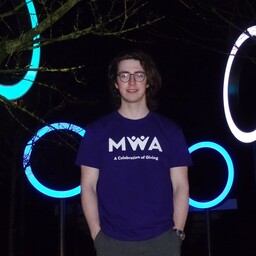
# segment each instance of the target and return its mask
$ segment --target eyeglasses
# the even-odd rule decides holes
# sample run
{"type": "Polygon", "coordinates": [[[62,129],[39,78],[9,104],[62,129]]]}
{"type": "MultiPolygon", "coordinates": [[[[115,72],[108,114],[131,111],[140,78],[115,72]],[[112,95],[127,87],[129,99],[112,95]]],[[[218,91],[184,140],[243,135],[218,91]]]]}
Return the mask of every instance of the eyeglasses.
{"type": "Polygon", "coordinates": [[[130,72],[121,72],[116,75],[120,78],[121,81],[125,83],[129,81],[129,79],[130,81],[132,74],[134,78],[136,82],[143,82],[145,80],[146,76],[145,72],[137,71],[139,72],[134,72],[133,74],[129,73],[130,72]]]}

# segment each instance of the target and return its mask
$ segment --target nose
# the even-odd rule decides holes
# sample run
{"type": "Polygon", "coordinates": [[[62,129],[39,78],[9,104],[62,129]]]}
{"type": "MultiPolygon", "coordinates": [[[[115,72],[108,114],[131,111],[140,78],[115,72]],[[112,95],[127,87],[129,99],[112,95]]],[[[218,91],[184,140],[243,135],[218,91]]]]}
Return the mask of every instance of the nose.
{"type": "Polygon", "coordinates": [[[130,83],[128,84],[135,84],[135,81],[134,74],[130,74],[130,78],[128,82],[130,83]]]}

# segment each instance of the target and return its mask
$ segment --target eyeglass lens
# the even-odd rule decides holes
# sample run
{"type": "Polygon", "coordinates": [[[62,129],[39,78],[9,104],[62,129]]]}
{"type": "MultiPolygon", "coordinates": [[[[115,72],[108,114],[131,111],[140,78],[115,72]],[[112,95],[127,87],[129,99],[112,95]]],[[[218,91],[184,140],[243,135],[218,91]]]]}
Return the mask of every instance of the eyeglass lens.
{"type": "Polygon", "coordinates": [[[126,72],[121,72],[123,73],[119,73],[118,75],[121,81],[124,82],[128,82],[131,78],[132,75],[134,75],[133,76],[135,80],[135,81],[140,82],[144,81],[145,77],[145,73],[143,72],[136,72],[132,74],[130,73],[126,72]]]}

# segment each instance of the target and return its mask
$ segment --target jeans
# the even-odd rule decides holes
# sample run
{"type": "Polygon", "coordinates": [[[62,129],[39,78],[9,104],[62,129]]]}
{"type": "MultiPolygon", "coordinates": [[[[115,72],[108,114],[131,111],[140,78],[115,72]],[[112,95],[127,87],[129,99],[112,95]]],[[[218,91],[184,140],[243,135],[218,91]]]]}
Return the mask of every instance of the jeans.
{"type": "Polygon", "coordinates": [[[101,231],[97,235],[94,244],[96,250],[97,256],[180,256],[180,252],[181,246],[182,241],[172,229],[155,238],[143,241],[129,242],[131,241],[121,241],[113,239],[107,236],[101,231]]]}

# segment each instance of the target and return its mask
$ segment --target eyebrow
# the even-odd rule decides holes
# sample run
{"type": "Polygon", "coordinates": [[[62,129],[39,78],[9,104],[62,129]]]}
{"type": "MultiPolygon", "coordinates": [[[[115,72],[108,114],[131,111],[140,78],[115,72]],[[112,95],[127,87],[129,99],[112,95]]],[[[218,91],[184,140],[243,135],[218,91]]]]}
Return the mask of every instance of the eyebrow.
{"type": "MultiPolygon", "coordinates": [[[[128,73],[133,74],[129,71],[120,71],[117,73],[128,73]]],[[[145,71],[141,70],[143,71],[138,71],[140,70],[132,72],[135,73],[145,73],[145,71]]]]}

